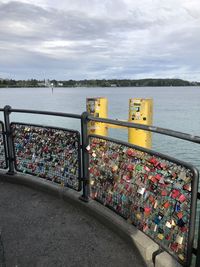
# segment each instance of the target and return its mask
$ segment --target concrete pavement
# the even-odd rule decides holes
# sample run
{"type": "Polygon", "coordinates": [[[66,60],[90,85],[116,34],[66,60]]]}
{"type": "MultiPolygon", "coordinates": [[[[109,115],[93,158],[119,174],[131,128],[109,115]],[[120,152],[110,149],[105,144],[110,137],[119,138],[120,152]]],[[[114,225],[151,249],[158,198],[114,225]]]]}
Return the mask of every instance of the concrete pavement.
{"type": "Polygon", "coordinates": [[[130,245],[113,232],[111,231],[82,209],[78,208],[77,206],[51,195],[23,186],[0,181],[0,267],[37,267],[50,266],[85,267],[96,267],[101,266],[112,267],[146,266],[138,250],[134,245],[130,245]]]}

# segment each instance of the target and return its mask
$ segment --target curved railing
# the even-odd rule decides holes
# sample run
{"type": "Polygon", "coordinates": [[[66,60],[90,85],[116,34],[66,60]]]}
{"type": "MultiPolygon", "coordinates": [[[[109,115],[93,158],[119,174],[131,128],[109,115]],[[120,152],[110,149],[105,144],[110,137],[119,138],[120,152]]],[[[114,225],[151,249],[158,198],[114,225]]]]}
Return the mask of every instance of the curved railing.
{"type": "Polygon", "coordinates": [[[30,174],[41,177],[74,189],[80,192],[81,188],[81,166],[80,143],[80,133],[77,131],[64,129],[62,128],[45,127],[37,125],[33,125],[18,123],[11,123],[11,129],[13,140],[14,149],[15,167],[16,171],[30,174]]]}
{"type": "Polygon", "coordinates": [[[91,117],[86,111],[81,115],[56,112],[16,109],[7,106],[0,110],[4,115],[4,122],[0,122],[0,169],[8,169],[8,174],[14,174],[15,171],[31,174],[71,188],[78,191],[82,191],[82,200],[87,201],[91,198],[96,200],[113,210],[151,238],[160,246],[159,252],[166,251],[184,266],[190,266],[192,254],[196,255],[196,266],[200,266],[200,238],[198,242],[198,248],[193,248],[197,198],[200,198],[198,191],[198,170],[189,164],[151,150],[135,146],[128,143],[109,138],[94,135],[88,136],[87,130],[88,122],[93,121],[112,124],[140,129],[166,135],[200,144],[200,137],[162,128],[107,119],[91,117]],[[10,122],[10,113],[23,113],[56,116],[78,119],[81,124],[81,133],[75,130],[15,122],[10,122]]]}

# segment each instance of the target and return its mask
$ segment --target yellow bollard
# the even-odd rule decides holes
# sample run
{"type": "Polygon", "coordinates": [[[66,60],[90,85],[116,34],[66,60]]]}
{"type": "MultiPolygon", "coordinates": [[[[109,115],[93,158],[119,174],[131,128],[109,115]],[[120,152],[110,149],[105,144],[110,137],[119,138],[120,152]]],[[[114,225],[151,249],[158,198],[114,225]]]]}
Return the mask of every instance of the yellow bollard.
{"type": "MultiPolygon", "coordinates": [[[[87,98],[86,107],[87,112],[91,114],[92,116],[97,117],[103,118],[107,118],[108,108],[108,103],[107,98],[101,97],[97,97],[95,98],[87,98]]],[[[88,124],[88,134],[94,134],[98,135],[107,136],[108,134],[108,128],[106,124],[97,122],[90,121],[88,124]]]]}
{"type": "MultiPolygon", "coordinates": [[[[130,122],[147,125],[152,125],[153,111],[153,101],[152,99],[132,98],[133,99],[129,99],[129,122],[130,122]]],[[[147,148],[151,148],[152,144],[152,136],[151,132],[140,130],[133,128],[129,128],[128,131],[128,142],[139,146],[147,148]]]]}

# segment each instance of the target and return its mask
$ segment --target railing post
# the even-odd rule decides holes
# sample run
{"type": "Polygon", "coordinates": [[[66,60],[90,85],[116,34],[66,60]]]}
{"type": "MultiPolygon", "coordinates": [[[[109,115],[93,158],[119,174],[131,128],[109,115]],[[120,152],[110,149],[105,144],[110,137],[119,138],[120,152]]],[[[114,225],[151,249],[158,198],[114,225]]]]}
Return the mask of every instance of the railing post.
{"type": "Polygon", "coordinates": [[[13,143],[11,130],[10,123],[10,116],[9,118],[11,111],[11,107],[7,105],[7,106],[4,107],[4,120],[5,124],[6,140],[7,149],[8,157],[8,165],[9,169],[7,173],[7,174],[12,175],[14,175],[15,171],[14,162],[14,158],[13,143]]]}
{"type": "Polygon", "coordinates": [[[83,112],[81,116],[81,124],[82,142],[82,166],[83,168],[82,172],[83,184],[83,193],[80,199],[86,202],[90,201],[89,200],[90,192],[89,171],[88,169],[89,167],[89,162],[88,145],[89,145],[88,134],[87,123],[88,119],[87,119],[89,114],[87,112],[83,112]]]}

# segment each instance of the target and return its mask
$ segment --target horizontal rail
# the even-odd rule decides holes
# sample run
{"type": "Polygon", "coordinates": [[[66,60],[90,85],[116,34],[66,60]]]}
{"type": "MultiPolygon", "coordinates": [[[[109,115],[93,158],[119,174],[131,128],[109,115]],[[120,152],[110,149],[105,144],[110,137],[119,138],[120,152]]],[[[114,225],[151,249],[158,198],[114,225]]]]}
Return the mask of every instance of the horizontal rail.
{"type": "Polygon", "coordinates": [[[34,110],[18,109],[12,109],[12,108],[9,110],[10,112],[23,113],[35,114],[46,115],[56,116],[65,117],[79,119],[81,119],[81,115],[69,113],[55,112],[48,111],[34,110]]]}
{"type": "Polygon", "coordinates": [[[156,126],[151,126],[140,124],[128,122],[126,122],[118,120],[109,119],[103,118],[99,118],[88,115],[88,120],[93,121],[104,123],[107,123],[121,126],[130,128],[134,128],[152,132],[169,136],[184,140],[200,144],[200,136],[196,136],[189,134],[184,133],[165,128],[161,128],[156,126]]]}

